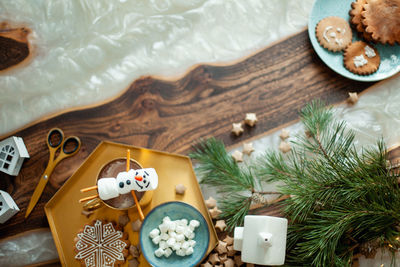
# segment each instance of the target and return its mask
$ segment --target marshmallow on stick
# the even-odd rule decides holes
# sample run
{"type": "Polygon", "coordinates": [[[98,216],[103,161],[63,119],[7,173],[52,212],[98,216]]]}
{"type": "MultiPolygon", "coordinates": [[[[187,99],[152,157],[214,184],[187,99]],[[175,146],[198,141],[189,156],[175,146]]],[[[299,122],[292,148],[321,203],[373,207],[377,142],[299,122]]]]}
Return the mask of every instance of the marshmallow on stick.
{"type": "Polygon", "coordinates": [[[106,200],[117,197],[122,194],[126,194],[134,190],[140,192],[144,191],[153,190],[157,188],[158,184],[158,177],[157,173],[154,168],[146,168],[144,169],[140,169],[134,170],[132,169],[127,172],[120,172],[116,178],[102,178],[98,180],[98,189],[99,196],[102,200],[106,200]]]}

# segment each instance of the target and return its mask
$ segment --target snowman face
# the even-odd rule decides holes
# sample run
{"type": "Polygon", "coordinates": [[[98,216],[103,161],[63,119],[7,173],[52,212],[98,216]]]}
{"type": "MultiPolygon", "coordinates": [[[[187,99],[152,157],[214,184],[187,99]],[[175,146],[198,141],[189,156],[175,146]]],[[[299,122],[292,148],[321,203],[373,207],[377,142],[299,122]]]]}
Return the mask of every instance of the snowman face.
{"type": "Polygon", "coordinates": [[[139,191],[139,192],[144,191],[153,190],[157,188],[158,184],[158,176],[154,168],[145,168],[147,169],[130,170],[129,172],[130,174],[132,170],[133,178],[134,176],[133,181],[134,190],[139,191]]]}
{"type": "Polygon", "coordinates": [[[119,194],[124,194],[128,193],[133,190],[141,192],[141,191],[145,191],[152,190],[156,189],[158,185],[158,176],[154,168],[147,168],[145,169],[129,170],[129,172],[120,172],[116,178],[116,182],[118,189],[119,194]]]}

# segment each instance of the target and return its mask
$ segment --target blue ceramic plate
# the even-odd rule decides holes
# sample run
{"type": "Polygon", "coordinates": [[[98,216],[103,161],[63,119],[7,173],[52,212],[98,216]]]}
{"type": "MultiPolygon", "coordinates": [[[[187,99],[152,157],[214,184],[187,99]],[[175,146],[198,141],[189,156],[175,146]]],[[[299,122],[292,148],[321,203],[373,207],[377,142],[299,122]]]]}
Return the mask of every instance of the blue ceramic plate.
{"type": "Polygon", "coordinates": [[[152,266],[161,267],[178,267],[186,266],[184,267],[196,266],[203,258],[207,250],[209,243],[209,231],[208,226],[203,216],[197,209],[190,205],[182,202],[166,202],[152,209],[143,222],[140,231],[140,243],[143,255],[152,266]],[[168,259],[164,256],[159,258],[154,255],[154,252],[159,246],[154,244],[149,236],[150,231],[159,226],[165,216],[169,216],[171,220],[181,219],[185,218],[189,221],[193,219],[200,221],[200,226],[194,230],[196,245],[194,248],[194,253],[191,255],[182,257],[176,255],[174,251],[168,259]]]}
{"type": "MultiPolygon", "coordinates": [[[[336,16],[341,17],[348,21],[350,17],[349,12],[351,4],[354,0],[315,0],[309,19],[308,28],[309,36],[312,44],[316,52],[325,64],[329,66],[333,70],[339,74],[350,79],[361,81],[378,81],[392,76],[400,71],[400,46],[398,45],[390,46],[392,45],[373,44],[373,46],[377,48],[381,58],[381,63],[377,72],[366,76],[362,76],[354,74],[346,69],[343,64],[343,52],[331,52],[321,46],[315,36],[315,28],[318,22],[322,19],[329,16],[336,16]]],[[[357,32],[353,30],[353,42],[361,39],[357,36],[357,32]]]]}

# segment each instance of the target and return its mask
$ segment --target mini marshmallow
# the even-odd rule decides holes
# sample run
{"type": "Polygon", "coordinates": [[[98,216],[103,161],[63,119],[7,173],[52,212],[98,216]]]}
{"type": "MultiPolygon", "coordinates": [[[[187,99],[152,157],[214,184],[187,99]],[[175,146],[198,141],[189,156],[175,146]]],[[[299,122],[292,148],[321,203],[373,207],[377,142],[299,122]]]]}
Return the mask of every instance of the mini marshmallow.
{"type": "Polygon", "coordinates": [[[186,237],[182,234],[175,234],[175,237],[176,241],[180,242],[184,240],[185,238],[186,237]]]}
{"type": "Polygon", "coordinates": [[[165,240],[161,240],[159,243],[159,248],[163,249],[164,250],[168,248],[167,242],[165,240]]]}
{"type": "Polygon", "coordinates": [[[153,238],[152,241],[154,244],[159,244],[159,243],[161,240],[161,236],[157,236],[153,238]]]}
{"type": "Polygon", "coordinates": [[[182,244],[182,249],[186,250],[190,247],[190,243],[188,241],[184,241],[182,244]]]}
{"type": "Polygon", "coordinates": [[[200,224],[201,223],[197,220],[191,220],[189,224],[189,226],[191,226],[195,228],[199,226],[200,224]]]}
{"type": "Polygon", "coordinates": [[[171,222],[165,222],[165,223],[168,227],[168,231],[175,231],[176,229],[176,223],[173,221],[169,221],[171,222]]]}
{"type": "Polygon", "coordinates": [[[183,234],[188,238],[189,238],[189,235],[190,237],[193,232],[192,230],[188,229],[186,229],[183,234]]]}
{"type": "Polygon", "coordinates": [[[172,247],[173,250],[176,251],[180,249],[181,249],[181,247],[182,243],[178,242],[176,242],[172,247]]]}
{"type": "Polygon", "coordinates": [[[176,242],[175,238],[169,238],[167,241],[167,245],[170,247],[172,247],[176,242]]]}
{"type": "Polygon", "coordinates": [[[175,231],[168,231],[169,236],[176,239],[177,235],[175,231]]]}
{"type": "Polygon", "coordinates": [[[163,218],[163,222],[156,228],[149,233],[149,237],[152,238],[153,243],[157,245],[158,243],[158,249],[154,252],[157,257],[163,256],[168,257],[172,254],[173,250],[179,256],[184,256],[193,254],[196,243],[193,239],[195,236],[194,229],[200,225],[200,222],[196,220],[191,220],[189,223],[187,219],[174,220],[173,222],[168,216],[163,218]]]}
{"type": "Polygon", "coordinates": [[[186,254],[185,250],[181,249],[180,249],[176,251],[176,254],[179,256],[185,256],[186,254]]]}
{"type": "Polygon", "coordinates": [[[161,233],[166,233],[168,230],[168,226],[164,223],[159,225],[159,230],[160,228],[161,233]]]}
{"type": "Polygon", "coordinates": [[[189,234],[190,235],[186,237],[189,239],[194,239],[195,238],[195,234],[196,233],[192,232],[189,234]]]}
{"type": "Polygon", "coordinates": [[[190,247],[195,247],[196,243],[196,241],[192,239],[193,240],[189,240],[189,242],[188,240],[190,247]]]}
{"type": "Polygon", "coordinates": [[[154,238],[160,234],[160,231],[157,229],[153,229],[149,234],[150,238],[154,238]]]}
{"type": "Polygon", "coordinates": [[[166,248],[164,252],[164,256],[168,258],[172,253],[172,250],[170,248],[166,248]]]}
{"type": "Polygon", "coordinates": [[[164,255],[164,250],[160,248],[159,248],[154,252],[155,256],[160,257],[164,255]]]}
{"type": "Polygon", "coordinates": [[[163,233],[160,235],[161,239],[162,240],[168,240],[170,237],[167,233],[163,233]]]}
{"type": "Polygon", "coordinates": [[[184,233],[185,229],[186,228],[180,225],[177,225],[176,228],[176,233],[180,234],[184,233]]]}
{"type": "Polygon", "coordinates": [[[185,252],[186,255],[190,255],[193,254],[194,250],[192,247],[188,247],[185,252]]]}

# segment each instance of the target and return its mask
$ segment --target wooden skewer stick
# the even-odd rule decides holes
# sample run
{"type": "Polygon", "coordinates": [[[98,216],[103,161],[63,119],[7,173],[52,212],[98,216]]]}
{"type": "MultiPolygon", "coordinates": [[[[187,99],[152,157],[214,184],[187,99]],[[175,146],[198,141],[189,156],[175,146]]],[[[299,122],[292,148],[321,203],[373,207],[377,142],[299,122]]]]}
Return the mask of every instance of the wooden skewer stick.
{"type": "Polygon", "coordinates": [[[135,205],[136,204],[139,215],[139,219],[142,221],[144,220],[144,216],[138,200],[136,196],[135,191],[132,190],[131,193],[135,201],[135,205]]]}
{"type": "MultiPolygon", "coordinates": [[[[134,199],[139,215],[139,219],[142,221],[144,220],[144,216],[140,205],[135,193],[133,189],[131,192],[131,193],[134,199]]],[[[130,151],[128,148],[127,153],[126,171],[128,172],[130,169],[130,151]]]]}
{"type": "MultiPolygon", "coordinates": [[[[142,209],[140,206],[139,202],[137,198],[134,190],[131,191],[131,192],[133,199],[134,201],[135,199],[135,203],[138,210],[139,216],[139,218],[142,222],[144,219],[144,217],[142,209]]],[[[129,148],[126,152],[126,171],[128,172],[130,168],[131,158],[131,151],[129,148]]]]}
{"type": "Polygon", "coordinates": [[[79,202],[80,203],[90,200],[94,199],[100,196],[97,194],[95,195],[80,199],[79,202]]]}
{"type": "Polygon", "coordinates": [[[98,186],[96,185],[94,186],[93,186],[81,189],[80,192],[83,192],[81,193],[86,192],[94,190],[97,190],[98,188],[98,186]]]}
{"type": "Polygon", "coordinates": [[[130,149],[127,149],[127,153],[126,168],[126,172],[129,172],[130,168],[130,149]]]}

